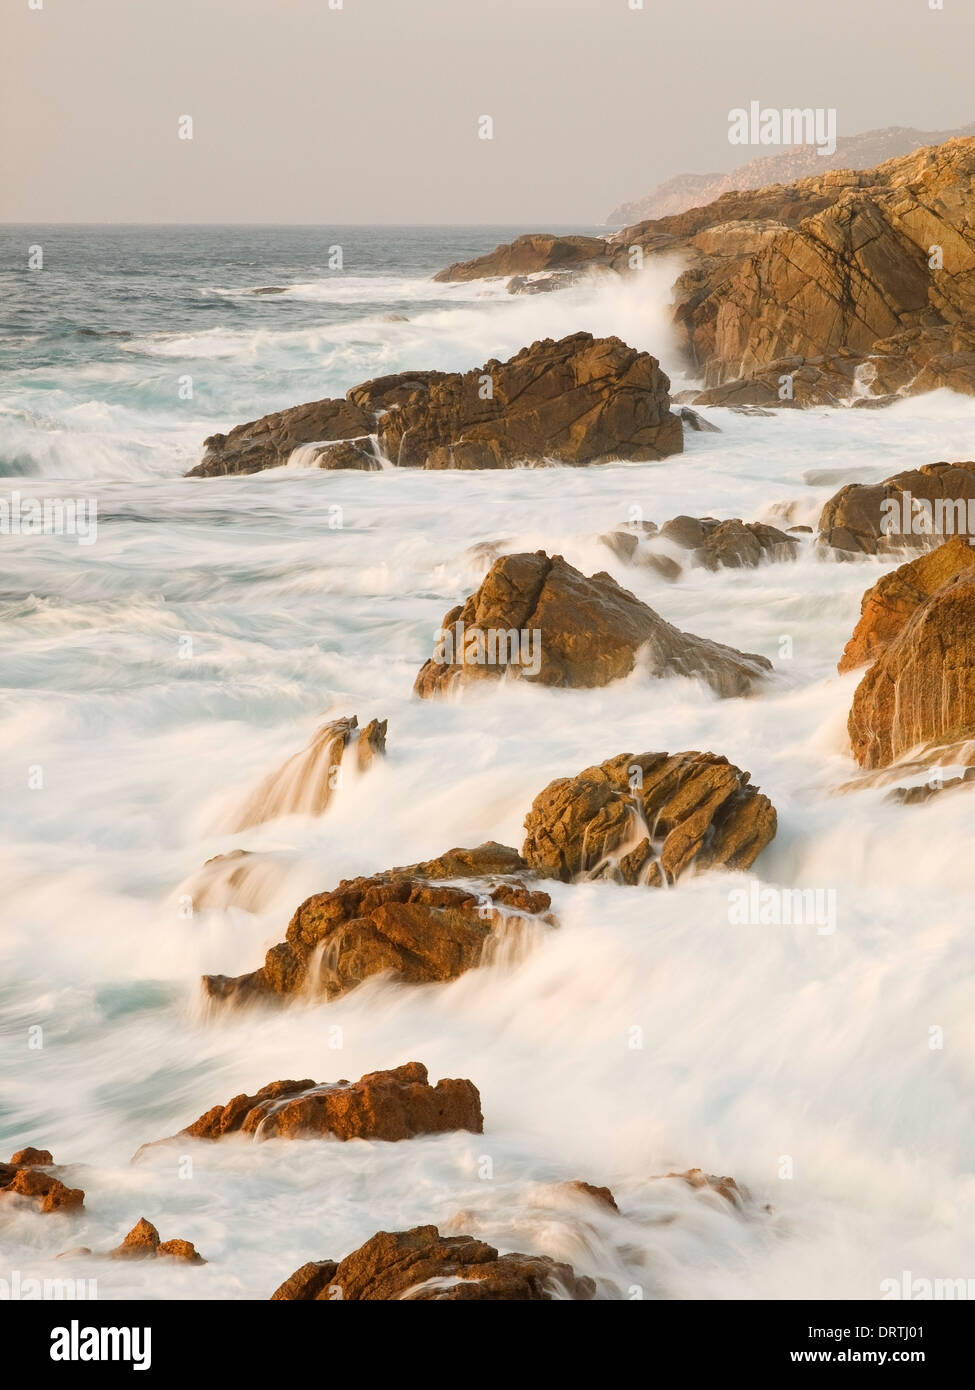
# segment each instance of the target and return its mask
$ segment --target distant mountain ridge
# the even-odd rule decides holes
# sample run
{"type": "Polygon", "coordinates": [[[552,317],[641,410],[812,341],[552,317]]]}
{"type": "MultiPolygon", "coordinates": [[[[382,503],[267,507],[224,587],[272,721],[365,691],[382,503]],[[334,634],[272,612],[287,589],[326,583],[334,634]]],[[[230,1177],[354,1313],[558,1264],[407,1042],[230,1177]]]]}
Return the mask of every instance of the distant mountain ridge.
{"type": "Polygon", "coordinates": [[[952,138],[975,135],[975,121],[965,127],[947,132],[926,132],[904,127],[888,127],[838,139],[835,154],[820,156],[815,145],[792,146],[777,153],[757,158],[733,171],[723,174],[682,174],[663,182],[639,200],[619,205],[607,218],[606,226],[619,227],[678,214],[694,207],[704,206],[729,191],[758,189],[775,184],[785,184],[834,169],[868,169],[926,146],[940,144],[952,138]]]}

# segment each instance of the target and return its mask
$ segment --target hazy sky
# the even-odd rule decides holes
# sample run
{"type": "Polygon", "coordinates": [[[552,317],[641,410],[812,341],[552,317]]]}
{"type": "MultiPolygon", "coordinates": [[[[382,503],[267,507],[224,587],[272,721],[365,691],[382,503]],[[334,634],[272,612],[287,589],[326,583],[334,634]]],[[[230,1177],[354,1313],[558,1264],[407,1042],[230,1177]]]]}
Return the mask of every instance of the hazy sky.
{"type": "Polygon", "coordinates": [[[767,106],[836,107],[839,135],[888,124],[947,129],[975,120],[975,0],[946,0],[939,12],[926,0],[645,0],[641,11],[634,0],[341,0],[230,0],[0,0],[0,221],[406,223],[501,223],[528,226],[601,222],[613,207],[676,173],[722,170],[775,150],[728,145],[728,112],[756,100],[767,106]],[[481,115],[494,118],[494,140],[477,139],[481,115]],[[193,116],[193,140],[178,139],[178,121],[193,116]]]}

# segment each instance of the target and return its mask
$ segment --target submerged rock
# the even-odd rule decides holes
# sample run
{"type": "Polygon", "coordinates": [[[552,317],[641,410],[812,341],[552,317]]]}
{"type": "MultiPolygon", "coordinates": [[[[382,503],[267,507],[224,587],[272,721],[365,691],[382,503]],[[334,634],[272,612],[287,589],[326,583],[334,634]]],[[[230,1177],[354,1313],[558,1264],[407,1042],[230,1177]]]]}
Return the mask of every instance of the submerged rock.
{"type": "Polygon", "coordinates": [[[749,868],[775,835],[777,820],[774,806],[748,780],[748,774],[712,753],[687,752],[671,755],[665,753],[623,754],[571,777],[554,780],[535,799],[525,822],[524,860],[541,874],[562,880],[601,879],[657,887],[672,884],[691,867],[701,870],[719,867],[740,870],[749,868]]]}
{"type": "Polygon", "coordinates": [[[419,671],[413,690],[422,697],[441,695],[463,683],[506,676],[558,687],[599,687],[628,675],[638,666],[652,676],[678,675],[702,678],[718,696],[744,696],[772,669],[769,660],[676,629],[603,571],[588,578],[560,557],[540,552],[502,556],[494,563],[477,592],[445,615],[438,649],[419,671]]]}
{"type": "Polygon", "coordinates": [[[320,728],[307,748],[290,759],[276,772],[267,777],[250,796],[230,828],[234,831],[241,831],[283,815],[298,814],[318,816],[326,810],[347,769],[346,754],[354,750],[354,766],[359,773],[368,769],[376,758],[385,755],[387,721],[373,719],[361,730],[355,715],[330,721],[320,728]]]}
{"type": "Polygon", "coordinates": [[[28,1147],[14,1153],[9,1163],[0,1163],[0,1191],[34,1200],[41,1212],[48,1213],[59,1210],[70,1211],[83,1207],[85,1193],[81,1189],[69,1187],[49,1169],[56,1168],[51,1151],[28,1147]]]}
{"type": "Polygon", "coordinates": [[[930,799],[943,793],[959,790],[975,781],[975,767],[967,767],[960,776],[907,787],[897,787],[890,791],[884,799],[888,801],[908,805],[924,804],[930,799]]]}
{"type": "Polygon", "coordinates": [[[305,1264],[274,1292],[272,1300],[339,1301],[540,1301],[556,1299],[590,1300],[596,1291],[592,1279],[577,1277],[570,1266],[542,1256],[511,1254],[501,1256],[495,1248],[471,1236],[443,1237],[435,1226],[420,1226],[404,1232],[379,1232],[340,1263],[329,1260],[305,1264]]]}
{"type": "Polygon", "coordinates": [[[480,1134],[484,1129],[478,1090],[470,1080],[443,1079],[430,1086],[426,1066],[413,1062],[393,1069],[367,1074],[356,1082],[317,1083],[311,1080],[271,1082],[252,1095],[240,1094],[226,1104],[213,1107],[177,1135],[214,1141],[232,1133],[244,1133],[260,1140],[274,1138],[297,1139],[331,1136],[344,1141],[355,1138],[393,1142],[421,1135],[464,1130],[480,1134]]]}
{"type": "Polygon", "coordinates": [[[236,849],[207,860],[202,867],[176,890],[176,897],[190,900],[194,912],[209,910],[223,911],[232,906],[254,913],[262,911],[282,886],[294,864],[293,858],[285,853],[257,852],[236,849]]]}
{"type": "Polygon", "coordinates": [[[868,669],[854,696],[848,724],[853,754],[860,766],[870,769],[887,766],[918,746],[963,744],[975,737],[975,570],[968,568],[949,579],[917,608],[868,669]]]}
{"type": "Polygon", "coordinates": [[[798,552],[799,542],[793,537],[771,525],[759,522],[745,523],[738,519],[719,521],[711,517],[699,518],[679,516],[663,524],[659,532],[660,538],[669,540],[691,551],[691,562],[713,571],[723,567],[734,568],[755,567],[764,561],[793,560],[798,552]]]}
{"type": "Polygon", "coordinates": [[[388,970],[411,983],[447,981],[480,964],[486,948],[512,932],[555,923],[548,914],[551,903],[547,893],[533,891],[511,875],[526,867],[515,851],[490,842],[473,850],[451,850],[439,859],[362,878],[342,881],[335,890],[310,897],[297,909],[287,929],[286,940],[268,951],[263,968],[239,977],[204,976],[204,988],[209,997],[243,1002],[256,997],[289,995],[304,991],[333,999],[371,976],[388,970]],[[468,878],[470,886],[444,884],[443,879],[468,878]]]}
{"type": "Polygon", "coordinates": [[[721,1177],[705,1173],[702,1169],[694,1168],[680,1173],[674,1172],[667,1175],[668,1178],[679,1178],[692,1188],[713,1191],[734,1207],[741,1208],[748,1198],[748,1193],[738,1185],[732,1177],[721,1177]]]}
{"type": "Polygon", "coordinates": [[[864,594],[861,604],[861,616],[838,664],[838,670],[842,673],[875,660],[904,628],[917,609],[950,579],[975,566],[975,549],[964,536],[955,536],[933,551],[928,551],[884,576],[864,594]]]}

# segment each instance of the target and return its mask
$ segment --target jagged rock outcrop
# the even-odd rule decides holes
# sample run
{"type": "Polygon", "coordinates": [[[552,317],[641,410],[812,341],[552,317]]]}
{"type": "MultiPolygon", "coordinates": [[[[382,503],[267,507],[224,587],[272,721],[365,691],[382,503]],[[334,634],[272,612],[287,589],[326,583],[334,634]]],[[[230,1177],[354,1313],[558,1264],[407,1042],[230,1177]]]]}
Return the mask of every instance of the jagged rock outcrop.
{"type": "MultiPolygon", "coordinates": [[[[688,367],[703,377],[705,388],[727,387],[723,394],[701,394],[693,402],[736,405],[878,404],[943,386],[975,393],[975,342],[971,329],[975,307],[975,138],[963,137],[920,149],[866,170],[831,169],[789,183],[727,193],[704,206],[625,227],[595,253],[592,262],[626,275],[648,256],[679,255],[685,266],[674,285],[674,322],[688,367]],[[792,401],[778,396],[779,376],[794,373],[792,401]]],[[[477,273],[477,262],[465,267],[465,279],[477,273]]]]}
{"type": "Polygon", "coordinates": [[[68,1187],[56,1174],[58,1170],[50,1151],[27,1147],[14,1153],[9,1163],[0,1163],[0,1191],[34,1200],[41,1212],[48,1213],[59,1210],[70,1211],[82,1207],[85,1195],[82,1189],[68,1187]]]}
{"type": "Polygon", "coordinates": [[[356,772],[365,772],[377,758],[385,755],[387,720],[373,720],[360,730],[355,715],[329,721],[318,730],[308,747],[292,757],[278,770],[267,777],[249,797],[230,827],[233,831],[241,831],[280,816],[292,814],[321,815],[326,809],[348,768],[347,754],[353,750],[356,772]]]}
{"type": "Polygon", "coordinates": [[[929,551],[884,576],[864,594],[861,605],[861,616],[838,664],[841,673],[874,661],[904,628],[917,609],[947,582],[964,571],[975,567],[975,549],[964,536],[955,536],[933,551],[929,551]]]}
{"type": "Polygon", "coordinates": [[[805,177],[819,175],[828,171],[869,169],[896,157],[955,138],[975,135],[975,124],[955,130],[942,132],[928,132],[902,127],[888,127],[837,138],[833,154],[824,153],[816,144],[797,145],[749,161],[731,172],[722,174],[682,174],[669,179],[638,200],[619,205],[607,218],[607,226],[621,227],[651,219],[659,219],[709,204],[727,193],[786,184],[805,177]]]}
{"type": "Polygon", "coordinates": [[[848,723],[853,754],[862,767],[870,769],[888,766],[914,748],[951,747],[975,739],[975,570],[968,568],[948,580],[920,605],[866,673],[855,693],[848,723]]]}
{"type": "Polygon", "coordinates": [[[125,1237],[120,1245],[109,1253],[109,1257],[114,1259],[135,1260],[163,1258],[170,1258],[194,1265],[201,1265],[207,1263],[196,1250],[192,1242],[177,1238],[163,1242],[156,1227],[145,1218],[141,1218],[125,1237]]]}
{"type": "Polygon", "coordinates": [[[271,1082],[252,1095],[242,1094],[206,1112],[178,1135],[214,1141],[233,1133],[248,1134],[259,1140],[274,1138],[297,1139],[330,1136],[343,1140],[358,1138],[393,1142],[421,1135],[464,1130],[480,1134],[484,1130],[478,1089],[470,1080],[445,1078],[431,1086],[424,1064],[412,1062],[393,1069],[366,1074],[357,1082],[316,1083],[312,1080],[271,1082]]]}
{"type": "MultiPolygon", "coordinates": [[[[970,217],[975,176],[975,140],[966,139],[925,150],[851,177],[830,204],[795,224],[767,228],[758,246],[732,265],[719,249],[708,254],[678,282],[676,320],[691,359],[703,370],[706,386],[751,374],[772,361],[791,355],[835,354],[841,346],[866,359],[877,344],[907,330],[970,322],[975,304],[975,225],[970,217]],[[944,265],[931,266],[932,247],[940,247],[944,265]]],[[[839,176],[827,174],[795,185],[805,194],[823,190],[839,176]]]]}
{"type": "Polygon", "coordinates": [[[975,536],[975,462],[948,463],[940,462],[900,473],[875,484],[855,483],[846,485],[827,502],[819,519],[819,543],[835,550],[840,557],[933,548],[950,535],[975,536]]]}
{"type": "Polygon", "coordinates": [[[670,885],[689,869],[748,869],[775,835],[777,819],[774,807],[748,780],[749,774],[711,753],[687,752],[671,755],[664,753],[622,754],[573,776],[554,780],[535,799],[525,822],[524,860],[540,874],[566,881],[597,878],[650,886],[670,885]]]}
{"type": "Polygon", "coordinates": [[[658,460],[683,450],[681,418],[670,411],[669,380],[654,357],[627,347],[621,340],[576,333],[558,341],[547,339],[531,344],[506,362],[492,361],[467,373],[420,372],[381,377],[352,388],[345,399],[312,402],[270,415],[205,440],[205,456],[186,476],[205,477],[254,472],[286,464],[299,449],[298,461],[324,468],[377,468],[385,461],[399,467],[442,469],[500,468],[549,461],[581,465],[616,459],[636,461],[658,460]]]}
{"type": "Polygon", "coordinates": [[[306,1263],[274,1292],[272,1300],[339,1301],[539,1301],[557,1299],[590,1300],[596,1291],[592,1279],[577,1277],[572,1268],[547,1257],[518,1254],[499,1255],[497,1249],[471,1236],[443,1237],[435,1226],[420,1226],[404,1232],[380,1232],[340,1262],[327,1260],[306,1263]]]}
{"type": "Polygon", "coordinates": [[[295,912],[283,941],[269,950],[262,968],[241,977],[204,976],[204,989],[211,998],[244,1002],[253,998],[291,995],[303,991],[335,998],[374,974],[389,970],[408,983],[447,981],[478,965],[493,938],[534,925],[553,925],[548,894],[530,889],[516,876],[527,867],[516,851],[490,842],[472,850],[455,849],[435,860],[362,878],[342,881],[336,889],[308,898],[295,912]],[[444,879],[469,879],[470,887],[445,884],[444,879]]]}
{"type": "Polygon", "coordinates": [[[400,467],[484,469],[548,460],[579,465],[615,459],[638,461],[657,460],[683,450],[681,419],[670,411],[669,380],[649,353],[634,351],[616,337],[597,339],[585,332],[561,339],[536,342],[504,363],[492,360],[474,371],[447,377],[380,419],[377,427],[380,447],[387,458],[400,467]]]}
{"type": "Polygon", "coordinates": [[[466,262],[456,263],[437,273],[433,278],[439,282],[463,282],[483,278],[510,276],[591,265],[611,260],[611,249],[604,238],[581,236],[557,236],[549,234],[527,234],[516,238],[511,244],[501,244],[492,252],[466,262]]]}
{"type": "Polygon", "coordinates": [[[435,655],[422,666],[413,689],[422,697],[441,695],[466,682],[507,676],[559,687],[600,687],[630,674],[638,665],[652,676],[679,675],[702,678],[719,696],[746,695],[772,667],[768,659],[677,630],[603,571],[588,578],[560,557],[538,552],[502,556],[494,563],[478,590],[445,616],[435,655]]]}

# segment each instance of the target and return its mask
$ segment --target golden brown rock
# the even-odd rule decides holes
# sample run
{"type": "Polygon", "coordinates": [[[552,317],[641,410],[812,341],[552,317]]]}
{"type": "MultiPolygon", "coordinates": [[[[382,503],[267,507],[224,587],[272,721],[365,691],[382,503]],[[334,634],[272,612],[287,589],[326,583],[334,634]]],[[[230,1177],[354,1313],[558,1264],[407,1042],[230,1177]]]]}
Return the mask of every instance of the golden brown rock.
{"type": "Polygon", "coordinates": [[[367,1074],[357,1082],[317,1083],[311,1080],[272,1082],[252,1095],[242,1094],[204,1113],[179,1134],[213,1141],[233,1133],[248,1134],[259,1140],[274,1138],[298,1139],[331,1136],[343,1140],[358,1138],[393,1142],[421,1135],[459,1130],[482,1133],[483,1125],[478,1089],[468,1080],[445,1078],[430,1086],[425,1065],[413,1062],[394,1069],[367,1074]]]}
{"type": "Polygon", "coordinates": [[[875,660],[905,626],[916,610],[950,579],[975,565],[975,549],[964,536],[955,536],[934,550],[925,553],[884,576],[864,594],[861,605],[861,616],[838,664],[838,671],[845,672],[875,660]]]}
{"type": "Polygon", "coordinates": [[[27,1147],[14,1153],[9,1163],[0,1163],[0,1191],[33,1199],[41,1212],[48,1213],[59,1210],[70,1211],[82,1207],[85,1195],[82,1189],[70,1188],[53,1173],[41,1170],[55,1167],[50,1151],[27,1147]]]}
{"type": "Polygon", "coordinates": [[[515,678],[561,687],[600,687],[630,674],[638,664],[652,676],[679,675],[702,678],[720,697],[746,695],[771,668],[769,660],[678,630],[604,572],[587,577],[560,557],[538,552],[502,556],[495,562],[477,591],[445,615],[435,653],[419,671],[413,690],[422,697],[441,695],[466,682],[515,678]]]}
{"type": "Polygon", "coordinates": [[[670,411],[669,380],[653,356],[630,348],[616,337],[597,339],[583,332],[558,340],[537,341],[504,363],[494,360],[466,374],[452,374],[380,418],[377,426],[380,449],[396,466],[435,469],[494,469],[547,460],[579,465],[618,459],[637,461],[657,460],[683,451],[683,432],[680,418],[670,411]]]}
{"type": "Polygon", "coordinates": [[[561,880],[604,879],[656,887],[674,883],[689,868],[748,869],[776,833],[776,813],[769,800],[748,782],[748,774],[712,753],[687,752],[671,755],[665,753],[623,754],[571,777],[555,780],[536,798],[525,822],[524,857],[538,872],[561,880]]]}
{"type": "Polygon", "coordinates": [[[348,400],[326,399],[290,408],[235,427],[228,435],[216,434],[205,439],[203,459],[185,476],[192,477],[211,477],[232,474],[248,474],[286,464],[296,448],[317,442],[357,439],[369,434],[373,426],[370,416],[348,400]]]}
{"type": "Polygon", "coordinates": [[[619,1209],[616,1201],[610,1189],[604,1186],[597,1186],[582,1180],[573,1180],[561,1185],[570,1193],[588,1198],[617,1212],[619,1209]]]}
{"type": "Polygon", "coordinates": [[[241,977],[204,976],[204,988],[211,997],[243,1002],[256,997],[293,994],[303,991],[335,998],[370,976],[387,970],[412,983],[449,980],[480,963],[483,951],[495,933],[534,922],[551,924],[549,895],[531,890],[518,880],[504,882],[504,877],[525,867],[517,852],[491,842],[474,850],[453,850],[438,859],[364,878],[342,881],[335,890],[308,898],[294,913],[284,941],[268,951],[263,968],[241,977]],[[452,878],[472,879],[471,886],[453,886],[437,881],[452,878]]]}
{"type": "Polygon", "coordinates": [[[193,1243],[179,1238],[162,1242],[156,1227],[145,1218],[141,1218],[128,1233],[120,1245],[108,1253],[108,1258],[130,1260],[169,1258],[196,1265],[207,1263],[196,1250],[193,1243]]]}
{"type": "Polygon", "coordinates": [[[908,549],[930,549],[952,535],[969,536],[969,514],[975,519],[975,462],[940,462],[900,473],[876,484],[848,483],[826,503],[819,521],[819,542],[834,549],[842,559],[845,555],[894,553],[908,549]]]}
{"type": "Polygon", "coordinates": [[[962,743],[975,737],[975,571],[968,569],[951,578],[921,605],[869,669],[855,692],[848,723],[853,754],[861,766],[870,769],[887,766],[916,747],[962,743]]]}
{"type": "Polygon", "coordinates": [[[304,1265],[271,1296],[277,1300],[300,1299],[322,1301],[543,1301],[555,1299],[590,1300],[596,1291],[592,1279],[577,1277],[571,1267],[543,1256],[516,1254],[500,1255],[495,1248],[471,1236],[442,1237],[435,1226],[420,1226],[404,1232],[380,1232],[338,1264],[328,1261],[304,1265]]]}

